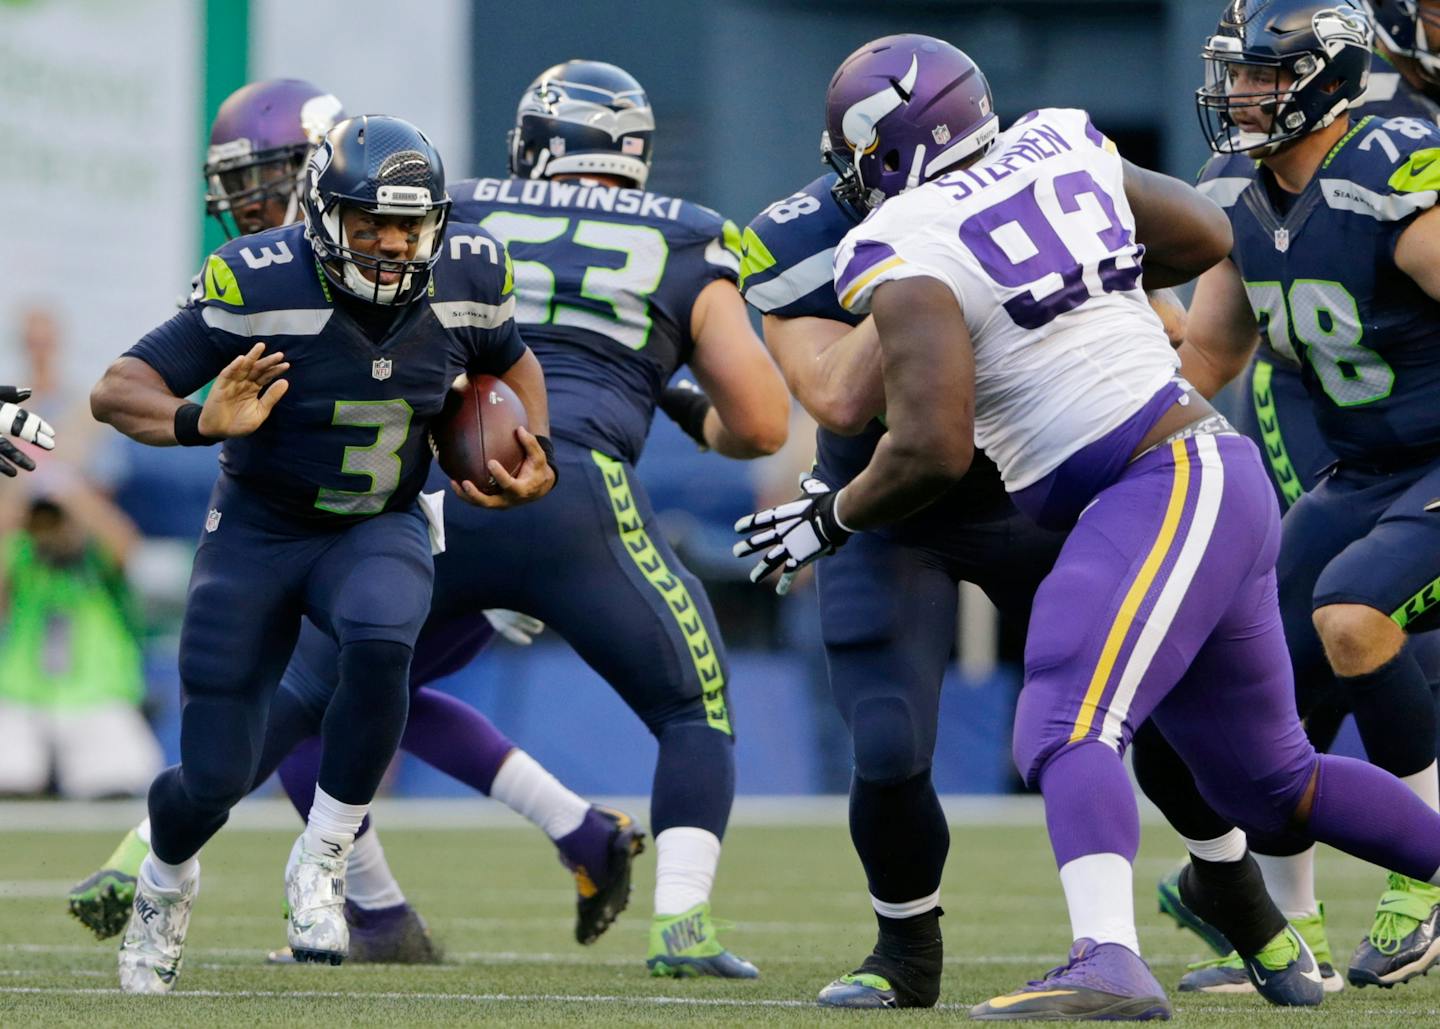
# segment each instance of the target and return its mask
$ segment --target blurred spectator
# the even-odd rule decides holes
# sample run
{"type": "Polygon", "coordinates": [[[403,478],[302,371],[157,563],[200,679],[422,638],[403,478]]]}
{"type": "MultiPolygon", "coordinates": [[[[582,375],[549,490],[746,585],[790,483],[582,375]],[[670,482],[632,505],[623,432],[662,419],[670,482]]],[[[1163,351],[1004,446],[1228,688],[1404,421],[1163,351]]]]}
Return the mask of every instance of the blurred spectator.
{"type": "Polygon", "coordinates": [[[105,497],[63,465],[53,463],[41,470],[19,504],[18,527],[0,537],[0,793],[29,794],[43,792],[53,779],[62,795],[81,799],[143,792],[162,764],[161,750],[138,707],[145,694],[139,634],[124,576],[125,563],[141,541],[133,523],[105,497]]]}

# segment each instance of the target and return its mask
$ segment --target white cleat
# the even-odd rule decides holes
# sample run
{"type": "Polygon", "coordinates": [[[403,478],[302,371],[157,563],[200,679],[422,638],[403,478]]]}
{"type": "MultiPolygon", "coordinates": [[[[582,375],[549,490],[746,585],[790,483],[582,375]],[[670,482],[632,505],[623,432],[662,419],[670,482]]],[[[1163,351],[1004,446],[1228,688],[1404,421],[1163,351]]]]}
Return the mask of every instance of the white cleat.
{"type": "Polygon", "coordinates": [[[303,836],[295,842],[286,874],[286,896],[288,908],[288,942],[295,961],[341,964],[349,950],[349,928],[344,914],[346,858],[321,855],[303,849],[303,836]]]}
{"type": "Polygon", "coordinates": [[[174,987],[182,966],[184,945],[193,902],[199,891],[199,871],[177,890],[163,890],[153,885],[144,865],[136,878],[135,897],[132,913],[118,955],[119,978],[122,991],[133,994],[168,994],[174,987]]]}

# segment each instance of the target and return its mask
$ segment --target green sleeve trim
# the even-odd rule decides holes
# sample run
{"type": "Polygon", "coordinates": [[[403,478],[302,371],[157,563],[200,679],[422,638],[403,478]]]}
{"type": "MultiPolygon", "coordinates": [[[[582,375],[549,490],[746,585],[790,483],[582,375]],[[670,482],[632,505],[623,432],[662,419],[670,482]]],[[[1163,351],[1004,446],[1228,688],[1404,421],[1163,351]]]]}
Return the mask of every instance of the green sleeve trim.
{"type": "Polygon", "coordinates": [[[601,471],[624,549],[649,584],[658,592],[681,631],[701,685],[703,703],[709,727],[732,736],[725,693],[725,679],[716,648],[710,638],[705,623],[683,580],[669,570],[661,553],[649,537],[630,488],[623,463],[596,450],[591,450],[592,460],[601,471]]]}
{"type": "Polygon", "coordinates": [[[1432,191],[1440,191],[1440,148],[1429,148],[1413,152],[1405,162],[1392,175],[1388,181],[1390,188],[1398,192],[1409,193],[1432,191]]]}
{"type": "Polygon", "coordinates": [[[204,300],[218,302],[233,306],[243,306],[244,302],[243,295],[233,272],[222,258],[217,254],[211,254],[207,261],[203,275],[204,300]]]}
{"type": "Polygon", "coordinates": [[[776,260],[764,243],[751,227],[747,226],[743,232],[740,245],[741,261],[738,286],[743,292],[748,278],[753,275],[762,273],[775,266],[776,260]]]}

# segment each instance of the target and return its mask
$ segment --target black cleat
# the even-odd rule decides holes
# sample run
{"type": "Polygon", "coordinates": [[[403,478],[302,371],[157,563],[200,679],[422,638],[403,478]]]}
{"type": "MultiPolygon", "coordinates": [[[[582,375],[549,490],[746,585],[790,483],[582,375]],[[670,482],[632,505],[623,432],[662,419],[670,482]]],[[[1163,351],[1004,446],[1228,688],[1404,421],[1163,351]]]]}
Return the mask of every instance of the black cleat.
{"type": "Polygon", "coordinates": [[[583,865],[571,868],[577,887],[577,912],[575,935],[580,944],[587,945],[596,941],[626,908],[630,898],[633,860],[644,851],[646,834],[627,813],[593,804],[593,810],[613,825],[609,845],[609,865],[602,875],[593,875],[583,865]]]}

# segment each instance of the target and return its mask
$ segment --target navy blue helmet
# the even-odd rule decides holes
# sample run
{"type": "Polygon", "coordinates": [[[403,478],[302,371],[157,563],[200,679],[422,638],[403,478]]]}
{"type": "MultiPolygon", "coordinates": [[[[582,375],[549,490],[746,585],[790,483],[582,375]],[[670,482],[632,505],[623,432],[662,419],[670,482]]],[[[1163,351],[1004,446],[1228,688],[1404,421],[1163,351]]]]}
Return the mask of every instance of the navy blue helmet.
{"type": "Polygon", "coordinates": [[[307,168],[304,201],[305,232],[328,278],[338,288],[361,299],[378,304],[405,304],[419,297],[429,282],[430,271],[441,255],[440,243],[450,206],[441,158],[424,133],[403,119],[379,115],[366,115],[339,122],[312,155],[307,168]],[[367,255],[348,245],[341,214],[346,207],[374,214],[412,219],[413,256],[403,260],[367,255]]]}
{"type": "Polygon", "coordinates": [[[1232,0],[1226,7],[1215,34],[1208,39],[1202,55],[1206,66],[1206,83],[1195,95],[1202,128],[1212,150],[1218,153],[1246,153],[1258,158],[1274,152],[1285,144],[1328,125],[1354,105],[1365,91],[1371,57],[1372,31],[1365,13],[1350,0],[1232,0]]]}
{"type": "Polygon", "coordinates": [[[1414,61],[1422,77],[1432,86],[1440,86],[1440,11],[1433,7],[1425,8],[1416,0],[1368,0],[1378,38],[1390,54],[1414,61]]]}
{"type": "Polygon", "coordinates": [[[623,177],[643,189],[650,169],[654,118],[646,93],[635,78],[617,66],[597,61],[573,60],[547,68],[526,89],[517,108],[516,127],[508,134],[510,174],[524,178],[544,178],[559,174],[602,174],[623,177]]]}

